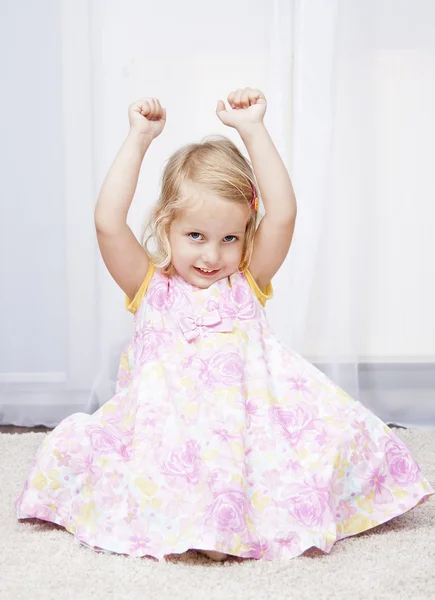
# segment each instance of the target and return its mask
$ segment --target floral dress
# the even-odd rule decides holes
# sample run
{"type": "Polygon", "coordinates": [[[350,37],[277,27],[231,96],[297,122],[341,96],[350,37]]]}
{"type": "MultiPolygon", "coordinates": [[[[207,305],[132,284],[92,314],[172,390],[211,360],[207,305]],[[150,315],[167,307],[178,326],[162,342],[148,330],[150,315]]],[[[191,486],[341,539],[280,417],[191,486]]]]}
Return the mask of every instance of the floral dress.
{"type": "Polygon", "coordinates": [[[132,302],[127,299],[127,307],[134,315],[134,336],[121,357],[115,395],[93,414],[75,413],[63,420],[41,442],[22,492],[15,503],[17,519],[35,518],[59,524],[74,535],[78,542],[99,551],[136,556],[151,556],[164,561],[167,555],[193,549],[213,550],[240,557],[271,560],[292,559],[314,546],[329,554],[336,541],[374,527],[408,511],[427,500],[434,492],[407,448],[394,432],[361,403],[353,399],[306,359],[281,343],[267,322],[264,305],[273,294],[271,283],[262,293],[248,270],[217,281],[205,289],[193,286],[178,276],[166,277],[150,264],[145,280],[132,302]]]}

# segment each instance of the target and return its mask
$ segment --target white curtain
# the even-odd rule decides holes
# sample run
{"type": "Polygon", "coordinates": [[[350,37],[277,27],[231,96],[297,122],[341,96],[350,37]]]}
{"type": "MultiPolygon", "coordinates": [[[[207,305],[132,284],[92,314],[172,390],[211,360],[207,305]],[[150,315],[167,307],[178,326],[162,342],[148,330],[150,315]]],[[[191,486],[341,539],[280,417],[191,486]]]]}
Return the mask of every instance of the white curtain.
{"type": "Polygon", "coordinates": [[[270,323],[281,340],[306,358],[386,422],[414,426],[435,426],[435,287],[433,273],[435,205],[431,186],[435,152],[435,5],[429,0],[328,0],[244,0],[215,4],[199,1],[152,3],[138,0],[47,0],[37,3],[25,0],[7,3],[0,39],[6,84],[0,101],[3,135],[1,139],[1,311],[0,424],[54,426],[72,412],[92,412],[113,396],[120,354],[133,331],[132,316],[124,310],[124,297],[104,267],[95,239],[93,210],[101,183],[128,131],[127,105],[143,96],[157,96],[168,111],[168,125],[146,154],[128,222],[139,237],[145,213],[157,198],[163,161],[181,145],[214,133],[226,134],[246,153],[236,132],[225,127],[215,116],[216,102],[238,87],[259,87],[269,99],[265,122],[290,172],[299,207],[296,229],[289,255],[273,281],[275,295],[266,308],[270,323]]]}

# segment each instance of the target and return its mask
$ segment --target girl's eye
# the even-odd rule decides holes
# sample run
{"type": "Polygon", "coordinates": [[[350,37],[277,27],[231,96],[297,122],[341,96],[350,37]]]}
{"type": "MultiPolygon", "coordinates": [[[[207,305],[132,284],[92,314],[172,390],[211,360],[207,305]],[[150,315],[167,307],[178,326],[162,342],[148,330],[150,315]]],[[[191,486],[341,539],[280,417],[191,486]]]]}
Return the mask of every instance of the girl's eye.
{"type": "MultiPolygon", "coordinates": [[[[191,239],[197,241],[201,238],[196,236],[201,236],[203,235],[198,232],[191,232],[188,234],[191,239]]],[[[239,239],[235,236],[233,235],[227,235],[229,236],[225,236],[224,240],[228,242],[234,241],[231,239],[229,240],[228,238],[234,238],[234,240],[235,240],[239,239]]]]}

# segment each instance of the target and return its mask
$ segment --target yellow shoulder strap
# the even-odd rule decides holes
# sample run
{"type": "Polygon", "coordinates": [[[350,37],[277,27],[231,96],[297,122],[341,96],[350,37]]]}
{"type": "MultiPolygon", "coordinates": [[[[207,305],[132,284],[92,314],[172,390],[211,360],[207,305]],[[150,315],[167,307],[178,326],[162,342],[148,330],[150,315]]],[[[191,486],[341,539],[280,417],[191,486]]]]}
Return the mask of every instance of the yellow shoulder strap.
{"type": "Polygon", "coordinates": [[[261,291],[249,270],[250,269],[245,269],[244,273],[251,288],[262,305],[265,306],[266,301],[272,298],[274,293],[272,284],[270,281],[269,283],[264,291],[265,292],[261,291]]]}
{"type": "Polygon", "coordinates": [[[152,277],[155,271],[154,265],[149,261],[148,269],[144,279],[139,289],[132,300],[129,299],[127,295],[125,298],[125,308],[129,311],[135,314],[141,303],[143,298],[145,295],[152,277]]]}

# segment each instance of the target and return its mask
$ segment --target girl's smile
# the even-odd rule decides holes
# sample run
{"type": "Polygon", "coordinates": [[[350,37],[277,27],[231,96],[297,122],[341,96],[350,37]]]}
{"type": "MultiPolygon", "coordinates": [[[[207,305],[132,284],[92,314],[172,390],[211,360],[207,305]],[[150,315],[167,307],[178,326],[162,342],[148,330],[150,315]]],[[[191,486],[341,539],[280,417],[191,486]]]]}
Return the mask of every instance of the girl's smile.
{"type": "Polygon", "coordinates": [[[200,268],[195,266],[195,270],[202,275],[210,277],[211,276],[217,274],[220,270],[221,269],[213,270],[204,270],[200,268]]]}

